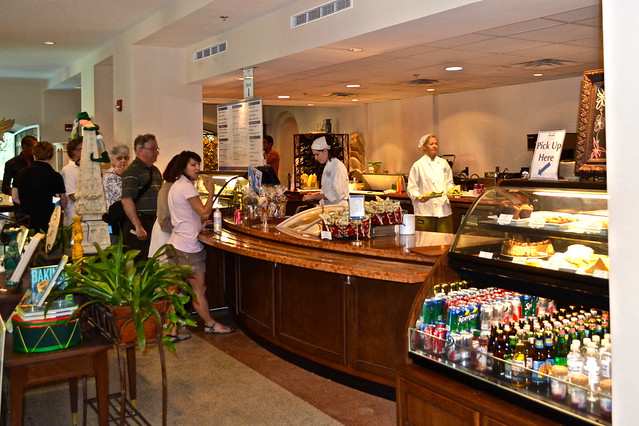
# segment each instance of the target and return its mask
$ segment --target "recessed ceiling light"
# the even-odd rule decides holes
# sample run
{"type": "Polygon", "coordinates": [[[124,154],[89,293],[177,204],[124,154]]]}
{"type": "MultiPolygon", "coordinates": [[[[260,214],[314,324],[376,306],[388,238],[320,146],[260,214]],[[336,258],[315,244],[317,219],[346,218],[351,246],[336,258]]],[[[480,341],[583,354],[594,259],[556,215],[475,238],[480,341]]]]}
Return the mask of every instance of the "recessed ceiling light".
{"type": "Polygon", "coordinates": [[[356,98],[350,100],[353,102],[358,102],[358,99],[356,98]]]}
{"type": "Polygon", "coordinates": [[[433,88],[427,88],[429,89],[425,89],[430,92],[435,91],[435,89],[433,88]]]}
{"type": "Polygon", "coordinates": [[[361,87],[360,84],[347,84],[346,87],[351,88],[357,88],[361,87]]]}
{"type": "Polygon", "coordinates": [[[307,106],[314,106],[314,104],[312,103],[308,103],[307,106]]]}
{"type": "Polygon", "coordinates": [[[445,70],[448,71],[458,71],[463,69],[463,67],[459,66],[453,66],[449,67],[446,67],[445,70]]]}
{"type": "Polygon", "coordinates": [[[57,44],[53,41],[45,41],[44,44],[47,45],[52,45],[57,44]]]}
{"type": "Polygon", "coordinates": [[[239,81],[243,81],[244,79],[244,77],[235,77],[234,80],[239,81]]]}
{"type": "Polygon", "coordinates": [[[81,86],[76,86],[73,88],[77,89],[81,89],[81,86]]]}
{"type": "Polygon", "coordinates": [[[363,48],[354,47],[346,49],[350,52],[362,52],[363,50],[363,48]]]}
{"type": "Polygon", "coordinates": [[[544,75],[543,73],[535,73],[534,72],[533,77],[540,77],[544,75]]]}
{"type": "Polygon", "coordinates": [[[288,99],[291,97],[288,95],[279,95],[278,98],[281,99],[288,99]]]}

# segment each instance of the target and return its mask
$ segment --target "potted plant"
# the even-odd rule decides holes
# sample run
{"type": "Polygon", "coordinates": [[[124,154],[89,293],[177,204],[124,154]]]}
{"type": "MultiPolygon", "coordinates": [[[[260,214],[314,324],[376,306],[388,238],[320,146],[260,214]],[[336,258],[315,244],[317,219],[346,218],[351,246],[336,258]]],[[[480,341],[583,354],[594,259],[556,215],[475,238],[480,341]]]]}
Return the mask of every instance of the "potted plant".
{"type": "MultiPolygon", "coordinates": [[[[127,328],[131,330],[141,350],[145,350],[147,338],[158,336],[157,327],[165,327],[171,330],[178,327],[180,321],[194,326],[195,322],[183,306],[190,298],[195,296],[187,281],[188,276],[192,273],[192,267],[161,262],[162,258],[169,256],[174,249],[171,245],[164,245],[152,256],[146,259],[134,261],[140,250],[126,250],[121,236],[117,244],[103,249],[96,243],[97,254],[91,256],[83,257],[66,266],[64,270],[68,278],[63,289],[53,292],[47,300],[48,306],[56,299],[70,294],[81,296],[78,310],[96,308],[98,304],[111,311],[111,317],[120,322],[110,325],[117,343],[129,343],[124,341],[127,328]]],[[[172,352],[176,349],[168,337],[164,336],[163,341],[172,352]]]]}

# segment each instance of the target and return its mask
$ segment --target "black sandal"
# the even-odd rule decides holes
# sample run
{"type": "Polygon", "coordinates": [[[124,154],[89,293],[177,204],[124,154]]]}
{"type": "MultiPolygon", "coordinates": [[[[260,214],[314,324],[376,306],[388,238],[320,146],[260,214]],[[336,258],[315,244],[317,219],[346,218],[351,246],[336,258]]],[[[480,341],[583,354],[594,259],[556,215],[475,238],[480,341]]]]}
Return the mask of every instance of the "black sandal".
{"type": "Polygon", "coordinates": [[[207,334],[227,334],[231,333],[235,331],[235,328],[227,326],[223,326],[222,330],[216,331],[214,327],[217,323],[218,325],[217,321],[213,321],[215,322],[210,326],[204,326],[204,332],[207,334]]]}

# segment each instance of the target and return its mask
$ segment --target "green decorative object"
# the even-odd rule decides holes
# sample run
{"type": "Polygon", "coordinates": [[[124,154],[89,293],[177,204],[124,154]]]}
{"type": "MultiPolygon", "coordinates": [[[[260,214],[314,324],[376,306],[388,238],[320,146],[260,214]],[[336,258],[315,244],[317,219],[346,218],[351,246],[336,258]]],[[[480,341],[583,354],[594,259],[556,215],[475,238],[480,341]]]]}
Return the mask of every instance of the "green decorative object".
{"type": "Polygon", "coordinates": [[[13,349],[16,351],[30,353],[47,352],[67,348],[75,345],[81,342],[81,327],[78,315],[31,321],[24,321],[18,315],[14,315],[12,321],[14,328],[14,342],[13,349]]]}
{"type": "Polygon", "coordinates": [[[18,252],[18,248],[17,237],[20,231],[19,229],[9,229],[5,230],[6,234],[10,236],[10,241],[5,250],[4,261],[4,265],[6,276],[9,277],[13,274],[20,260],[20,253],[18,252]]]}

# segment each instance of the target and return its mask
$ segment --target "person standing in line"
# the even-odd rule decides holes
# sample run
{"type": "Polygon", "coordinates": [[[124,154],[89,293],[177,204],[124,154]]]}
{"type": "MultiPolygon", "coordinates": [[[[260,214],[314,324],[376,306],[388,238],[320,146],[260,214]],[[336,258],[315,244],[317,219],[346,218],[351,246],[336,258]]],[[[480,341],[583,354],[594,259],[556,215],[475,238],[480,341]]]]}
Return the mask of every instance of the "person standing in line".
{"type": "Polygon", "coordinates": [[[157,197],[157,213],[155,222],[152,230],[149,251],[149,256],[152,256],[160,247],[168,242],[173,228],[170,211],[168,203],[168,194],[170,189],[173,184],[180,176],[183,173],[177,169],[176,164],[179,154],[173,157],[167,165],[162,175],[164,181],[157,197]]]}
{"type": "Polygon", "coordinates": [[[209,218],[212,212],[215,191],[213,181],[208,179],[203,182],[208,191],[207,202],[203,204],[198,191],[194,184],[198,179],[198,174],[200,170],[201,158],[198,154],[190,151],[183,151],[177,156],[176,167],[179,173],[179,177],[171,187],[168,196],[168,202],[173,228],[171,235],[168,241],[176,250],[176,263],[193,267],[194,274],[188,279],[197,297],[192,301],[194,307],[204,324],[204,331],[208,334],[227,334],[233,332],[234,328],[220,324],[210,314],[206,293],[205,273],[206,269],[206,252],[203,245],[197,238],[202,228],[202,223],[209,218]]]}
{"type": "Polygon", "coordinates": [[[264,156],[266,164],[272,167],[276,175],[277,175],[279,171],[280,159],[280,155],[279,151],[273,148],[274,142],[272,136],[266,134],[263,138],[263,148],[264,156]]]}
{"type": "Polygon", "coordinates": [[[82,148],[82,139],[75,138],[69,141],[66,147],[67,154],[70,160],[61,170],[60,173],[63,178],[68,199],[66,208],[64,210],[64,226],[70,226],[73,221],[72,219],[75,214],[75,204],[76,198],[75,194],[77,190],[80,174],[79,162],[81,158],[82,148]]]}
{"type": "Polygon", "coordinates": [[[416,230],[423,231],[453,233],[452,209],[447,194],[454,185],[452,171],[447,161],[437,155],[439,151],[439,145],[437,137],[432,134],[422,136],[417,147],[423,152],[423,156],[412,165],[406,190],[412,201],[415,215],[416,230]],[[439,195],[430,195],[433,193],[439,193],[439,195]]]}
{"type": "MultiPolygon", "coordinates": [[[[21,153],[6,162],[5,165],[2,184],[2,192],[6,195],[11,196],[14,181],[19,171],[33,163],[33,146],[37,143],[37,139],[34,136],[29,135],[22,137],[21,144],[21,153]]],[[[21,214],[21,208],[20,204],[13,200],[14,208],[14,214],[21,214]]]]}
{"type": "Polygon", "coordinates": [[[327,142],[326,138],[323,136],[314,140],[311,147],[315,160],[322,164],[325,164],[321,179],[321,191],[317,193],[305,195],[302,200],[306,202],[324,200],[326,204],[338,204],[347,202],[349,191],[349,187],[348,172],[345,165],[336,157],[333,151],[327,142]]]}
{"type": "Polygon", "coordinates": [[[122,193],[122,174],[129,164],[130,154],[130,150],[128,146],[124,144],[117,144],[112,147],[110,152],[111,166],[105,173],[103,176],[103,184],[107,211],[110,206],[115,202],[121,199],[122,193]]]}
{"type": "Polygon", "coordinates": [[[122,204],[128,220],[124,227],[123,232],[125,244],[131,249],[141,250],[137,259],[143,259],[148,256],[149,240],[156,217],[157,203],[157,196],[162,183],[161,171],[153,164],[157,161],[159,153],[158,142],[153,134],[138,135],[134,142],[135,158],[122,174],[122,204]]]}
{"type": "Polygon", "coordinates": [[[34,163],[20,170],[14,182],[12,190],[12,197],[22,208],[22,213],[30,216],[30,228],[39,231],[47,232],[50,219],[54,209],[53,197],[58,197],[62,208],[66,208],[67,200],[63,178],[60,174],[54,170],[50,163],[54,153],[54,148],[51,143],[44,141],[35,144],[33,148],[34,163]]]}

